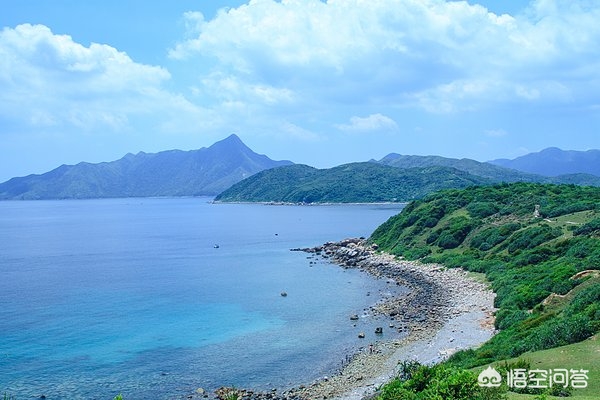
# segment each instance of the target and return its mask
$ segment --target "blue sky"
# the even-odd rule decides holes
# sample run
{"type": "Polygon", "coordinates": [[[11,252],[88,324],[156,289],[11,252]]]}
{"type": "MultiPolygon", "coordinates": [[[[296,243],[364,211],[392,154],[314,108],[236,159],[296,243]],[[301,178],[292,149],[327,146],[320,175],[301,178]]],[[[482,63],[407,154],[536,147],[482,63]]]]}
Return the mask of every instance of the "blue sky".
{"type": "Polygon", "coordinates": [[[0,24],[0,182],[16,176],[45,172],[65,163],[113,161],[130,152],[199,149],[236,132],[251,149],[275,158],[322,167],[381,158],[390,152],[477,159],[511,158],[552,146],[581,151],[600,147],[600,2],[589,0],[480,1],[404,0],[286,0],[149,2],[138,0],[89,2],[74,0],[3,0],[0,24]]]}

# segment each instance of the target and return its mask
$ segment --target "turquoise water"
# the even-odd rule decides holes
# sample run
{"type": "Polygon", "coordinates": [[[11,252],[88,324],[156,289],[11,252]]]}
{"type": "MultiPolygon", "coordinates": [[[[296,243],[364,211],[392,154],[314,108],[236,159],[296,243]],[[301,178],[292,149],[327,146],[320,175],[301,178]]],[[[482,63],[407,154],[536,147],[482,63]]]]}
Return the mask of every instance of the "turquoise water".
{"type": "Polygon", "coordinates": [[[0,202],[0,393],[7,392],[21,399],[38,398],[43,394],[48,399],[109,399],[122,392],[127,400],[184,398],[200,387],[211,390],[224,384],[262,389],[295,386],[332,373],[344,359],[344,355],[379,338],[369,332],[382,321],[365,317],[353,328],[348,316],[365,310],[377,297],[376,293],[397,290],[358,271],[347,270],[308,258],[306,253],[288,251],[296,247],[307,247],[352,236],[368,236],[374,228],[399,211],[399,206],[271,206],[244,204],[211,204],[208,199],[126,199],[63,201],[0,202]],[[357,338],[358,330],[369,334],[363,342],[357,338]]]}

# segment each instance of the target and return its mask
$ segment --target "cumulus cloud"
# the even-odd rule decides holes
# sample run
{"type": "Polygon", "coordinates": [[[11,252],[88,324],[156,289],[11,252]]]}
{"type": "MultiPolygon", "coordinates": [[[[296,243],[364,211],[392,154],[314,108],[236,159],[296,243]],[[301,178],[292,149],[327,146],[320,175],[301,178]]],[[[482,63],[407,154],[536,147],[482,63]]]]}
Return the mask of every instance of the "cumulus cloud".
{"type": "Polygon", "coordinates": [[[428,111],[441,113],[473,110],[497,102],[523,102],[527,103],[589,101],[600,88],[596,74],[600,67],[600,26],[600,5],[593,2],[575,2],[564,0],[534,0],[527,11],[517,16],[497,15],[480,6],[462,2],[435,0],[408,1],[404,0],[330,0],[325,2],[317,0],[251,0],[248,4],[222,11],[213,19],[207,20],[199,13],[186,14],[191,37],[170,50],[172,59],[191,60],[199,56],[205,64],[211,60],[214,70],[237,77],[237,87],[223,89],[256,97],[256,88],[267,88],[264,102],[285,100],[305,104],[332,101],[357,104],[372,103],[423,108],[428,111]]]}
{"type": "Polygon", "coordinates": [[[366,117],[362,117],[354,116],[350,118],[350,124],[339,124],[335,126],[341,130],[347,132],[354,132],[358,133],[369,132],[392,131],[397,130],[398,126],[394,120],[384,115],[378,113],[376,114],[372,114],[366,117]]]}
{"type": "Polygon", "coordinates": [[[126,54],[110,46],[93,43],[87,47],[75,42],[70,36],[54,34],[47,26],[24,24],[14,28],[4,28],[0,33],[0,119],[11,119],[13,123],[43,127],[75,127],[83,130],[101,127],[117,130],[125,128],[132,117],[152,114],[158,111],[168,111],[173,108],[182,113],[198,113],[199,109],[179,97],[164,90],[161,86],[172,77],[165,68],[136,63],[126,54]]]}

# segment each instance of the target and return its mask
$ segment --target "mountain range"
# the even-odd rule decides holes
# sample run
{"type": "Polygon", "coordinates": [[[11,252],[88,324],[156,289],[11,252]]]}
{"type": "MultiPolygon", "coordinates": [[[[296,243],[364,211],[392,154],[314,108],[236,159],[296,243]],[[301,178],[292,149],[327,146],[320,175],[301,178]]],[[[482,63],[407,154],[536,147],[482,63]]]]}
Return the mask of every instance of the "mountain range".
{"type": "Polygon", "coordinates": [[[404,201],[422,197],[431,192],[443,189],[506,182],[568,183],[577,185],[600,186],[600,149],[585,152],[567,151],[551,148],[511,160],[496,160],[489,162],[433,156],[419,156],[391,153],[380,160],[347,164],[327,169],[319,169],[286,161],[275,161],[264,155],[255,153],[234,134],[206,148],[188,151],[174,150],[152,153],[128,154],[119,160],[94,164],[84,162],[74,165],[64,165],[44,174],[13,178],[0,184],[0,200],[15,199],[63,199],[170,196],[213,196],[222,201],[323,202],[359,202],[404,201]]]}
{"type": "Polygon", "coordinates": [[[440,166],[454,168],[471,174],[490,179],[495,182],[528,182],[583,185],[590,186],[598,186],[600,182],[600,172],[599,167],[600,159],[596,160],[591,156],[596,152],[600,153],[600,150],[593,150],[585,152],[579,151],[565,151],[551,147],[548,152],[554,154],[553,158],[546,157],[547,152],[534,153],[512,160],[505,160],[506,166],[499,165],[494,162],[482,162],[465,158],[461,159],[447,158],[439,156],[429,156],[403,155],[391,153],[378,161],[372,160],[370,161],[401,168],[440,166]],[[530,170],[539,171],[539,173],[530,172],[520,166],[519,159],[524,157],[529,160],[530,170]],[[553,163],[552,159],[562,159],[562,170],[547,165],[553,163]],[[565,174],[554,174],[550,171],[565,171],[565,174]],[[514,166],[510,166],[513,161],[517,162],[514,166]]]}
{"type": "MultiPolygon", "coordinates": [[[[442,189],[459,188],[476,185],[486,185],[503,182],[523,182],[575,184],[585,186],[600,186],[600,176],[584,173],[574,173],[556,176],[544,176],[469,159],[455,159],[436,156],[420,156],[391,153],[380,160],[373,160],[369,162],[347,164],[332,168],[319,170],[311,167],[296,165],[263,171],[234,185],[216,197],[216,201],[312,203],[341,202],[379,202],[410,201],[442,189]]],[[[579,160],[576,153],[571,159],[579,160]]],[[[569,171],[578,172],[575,167],[569,171]]]]}
{"type": "Polygon", "coordinates": [[[490,161],[491,164],[514,169],[530,173],[553,177],[568,174],[576,174],[583,173],[600,176],[600,150],[576,151],[566,151],[553,147],[537,152],[528,154],[511,160],[505,159],[499,159],[490,161]]]}
{"type": "Polygon", "coordinates": [[[84,162],[74,165],[63,165],[45,174],[13,178],[6,182],[0,184],[0,199],[65,199],[129,197],[176,196],[213,196],[245,178],[265,169],[291,164],[291,161],[274,161],[266,156],[255,153],[243,143],[237,135],[233,134],[225,139],[215,143],[211,147],[188,151],[173,150],[156,153],[146,153],[128,154],[116,161],[93,164],[84,162]]]}

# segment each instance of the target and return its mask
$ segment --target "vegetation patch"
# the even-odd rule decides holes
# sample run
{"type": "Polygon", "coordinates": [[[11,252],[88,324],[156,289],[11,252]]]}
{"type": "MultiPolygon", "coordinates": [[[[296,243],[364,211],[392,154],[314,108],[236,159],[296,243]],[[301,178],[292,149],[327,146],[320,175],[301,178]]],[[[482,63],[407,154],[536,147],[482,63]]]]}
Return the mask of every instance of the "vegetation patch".
{"type": "MultiPolygon", "coordinates": [[[[216,197],[217,201],[309,203],[357,203],[380,202],[404,202],[419,198],[438,190],[452,188],[462,188],[477,184],[488,184],[491,180],[451,168],[443,167],[433,167],[402,169],[370,162],[347,164],[328,169],[318,169],[303,165],[294,165],[275,168],[258,173],[234,185],[216,197]]],[[[434,213],[427,220],[419,223],[424,226],[432,226],[436,224],[434,213]]]]}
{"type": "Polygon", "coordinates": [[[579,342],[600,331],[600,278],[597,272],[600,268],[600,188],[563,185],[516,183],[438,192],[408,204],[402,213],[391,218],[377,229],[370,238],[382,250],[407,258],[439,263],[449,267],[462,267],[470,271],[484,274],[496,293],[496,327],[500,332],[478,349],[457,352],[445,365],[455,368],[470,368],[513,357],[529,352],[553,348],[579,342]]]}

